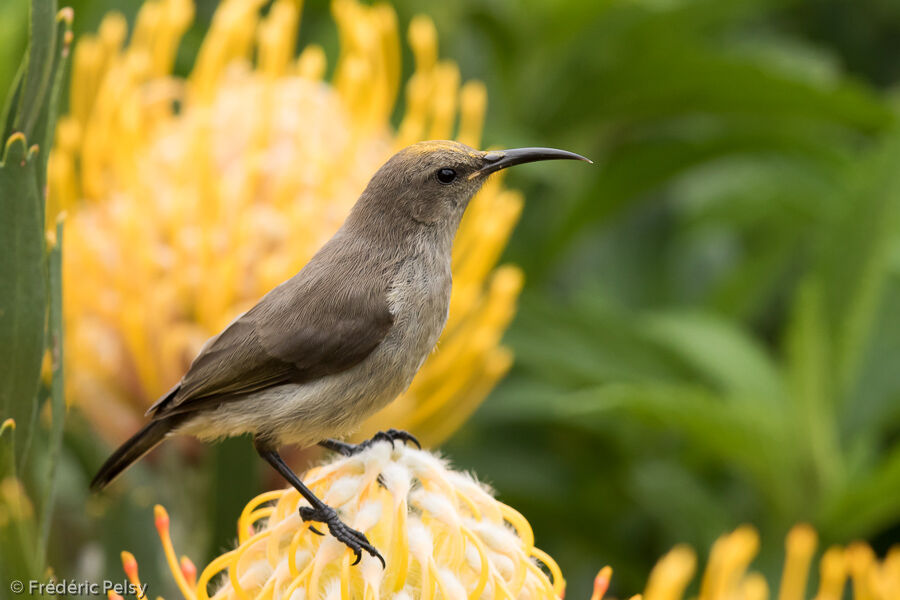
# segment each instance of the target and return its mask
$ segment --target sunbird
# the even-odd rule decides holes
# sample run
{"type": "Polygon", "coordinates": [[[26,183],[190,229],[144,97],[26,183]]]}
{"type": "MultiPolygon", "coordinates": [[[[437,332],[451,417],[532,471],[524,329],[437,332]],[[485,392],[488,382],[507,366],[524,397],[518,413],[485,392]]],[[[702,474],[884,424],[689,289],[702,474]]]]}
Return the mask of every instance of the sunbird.
{"type": "Polygon", "coordinates": [[[327,524],[330,533],[353,551],[358,564],[363,550],[384,563],[383,557],[364,535],[343,523],[335,510],[314,495],[280,457],[278,448],[289,443],[304,447],[316,444],[349,456],[379,440],[419,443],[411,434],[393,429],[376,434],[371,440],[355,445],[336,440],[352,432],[367,418],[405,391],[437,342],[448,317],[452,281],[451,262],[453,240],[466,207],[490,174],[511,166],[537,161],[560,159],[589,160],[572,152],[549,148],[525,148],[482,152],[456,141],[430,141],[414,144],[396,153],[374,175],[338,231],[297,274],[268,292],[259,302],[206,342],[180,381],[146,411],[151,420],[108,458],[90,484],[98,491],[171,434],[186,434],[207,441],[251,433],[256,451],[310,503],[298,509],[302,520],[327,524]]]}

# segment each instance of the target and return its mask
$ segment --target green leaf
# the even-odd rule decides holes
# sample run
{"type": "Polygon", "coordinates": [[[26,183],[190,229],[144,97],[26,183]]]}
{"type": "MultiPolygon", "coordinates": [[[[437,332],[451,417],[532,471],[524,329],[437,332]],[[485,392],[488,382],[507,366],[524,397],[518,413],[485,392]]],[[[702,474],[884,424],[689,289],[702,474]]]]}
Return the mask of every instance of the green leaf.
{"type": "Polygon", "coordinates": [[[64,8],[56,15],[55,50],[50,69],[50,87],[39,112],[32,137],[40,146],[39,160],[40,164],[37,170],[38,180],[38,189],[44,193],[46,186],[47,163],[49,156],[49,151],[52,147],[60,95],[63,88],[66,65],[69,59],[72,34],[73,11],[69,8],[64,8]]]}
{"type": "Polygon", "coordinates": [[[43,216],[43,196],[38,192],[36,170],[38,161],[33,150],[27,149],[25,135],[15,134],[7,141],[0,166],[0,280],[3,284],[0,288],[0,415],[15,418],[21,441],[17,448],[17,465],[21,470],[23,456],[27,455],[31,439],[31,428],[36,419],[38,408],[36,398],[39,385],[44,340],[47,302],[47,272],[43,216]]]}
{"type": "Polygon", "coordinates": [[[831,226],[822,231],[821,245],[823,249],[817,269],[823,286],[825,317],[833,325],[835,382],[840,392],[845,393],[854,385],[860,367],[859,363],[868,345],[880,305],[886,279],[890,273],[890,258],[900,216],[900,130],[895,129],[886,138],[882,146],[863,161],[852,175],[852,187],[834,216],[831,226]]]}
{"type": "Polygon", "coordinates": [[[842,472],[843,462],[838,442],[833,393],[833,374],[830,365],[831,341],[823,310],[823,297],[820,282],[811,278],[800,285],[796,294],[792,317],[788,327],[786,353],[799,439],[806,456],[816,475],[815,485],[828,488],[834,485],[842,472]]]}
{"type": "Polygon", "coordinates": [[[39,522],[40,540],[38,555],[42,561],[46,560],[46,553],[56,492],[56,474],[62,448],[64,427],[67,408],[64,396],[64,354],[62,304],[62,258],[63,224],[58,222],[56,230],[56,243],[49,253],[49,268],[50,298],[47,347],[52,358],[52,378],[50,390],[50,397],[52,421],[48,445],[47,471],[43,485],[39,522]]]}
{"type": "Polygon", "coordinates": [[[32,138],[35,128],[38,123],[51,83],[53,65],[56,61],[56,52],[57,40],[56,29],[57,5],[56,0],[34,0],[30,3],[29,26],[29,42],[24,73],[22,92],[20,96],[13,128],[24,133],[28,138],[32,138]]]}
{"type": "Polygon", "coordinates": [[[900,489],[900,447],[895,447],[874,469],[866,471],[850,481],[841,489],[841,493],[833,497],[823,509],[822,522],[828,529],[829,534],[835,539],[847,539],[853,537],[870,535],[897,522],[900,517],[900,504],[897,500],[900,489]]]}
{"type": "Polygon", "coordinates": [[[33,579],[42,579],[41,561],[36,558],[36,528],[34,518],[34,509],[17,474],[15,463],[16,453],[14,439],[16,432],[16,424],[10,419],[6,419],[0,426],[0,511],[5,517],[0,522],[0,577],[5,589],[9,582],[16,580],[27,582],[33,579]]]}
{"type": "Polygon", "coordinates": [[[786,391],[776,367],[764,349],[754,339],[731,323],[708,314],[696,312],[672,312],[652,315],[642,320],[641,329],[652,339],[675,353],[694,368],[707,380],[722,391],[727,397],[749,399],[773,406],[783,403],[786,398],[786,391]]]}
{"type": "Polygon", "coordinates": [[[796,509],[802,503],[795,485],[798,468],[792,457],[793,442],[788,423],[781,414],[759,404],[730,402],[699,387],[687,385],[640,383],[621,383],[592,387],[568,394],[550,393],[519,397],[507,403],[506,412],[521,411],[540,423],[555,422],[590,430],[599,425],[600,420],[630,416],[665,431],[677,433],[693,448],[699,451],[710,461],[732,469],[737,468],[753,479],[757,487],[779,511],[796,509]]]}
{"type": "Polygon", "coordinates": [[[688,374],[688,370],[667,351],[650,344],[642,332],[635,326],[636,318],[633,314],[606,303],[596,296],[582,300],[578,305],[562,307],[545,299],[533,296],[522,301],[523,306],[516,328],[509,336],[517,357],[517,364],[560,384],[569,389],[612,381],[679,380],[688,374]]]}
{"type": "Polygon", "coordinates": [[[23,77],[25,66],[24,60],[17,70],[14,77],[10,91],[3,104],[3,111],[0,115],[0,122],[2,139],[6,139],[14,133],[14,123],[22,93],[23,83],[23,77]]]}

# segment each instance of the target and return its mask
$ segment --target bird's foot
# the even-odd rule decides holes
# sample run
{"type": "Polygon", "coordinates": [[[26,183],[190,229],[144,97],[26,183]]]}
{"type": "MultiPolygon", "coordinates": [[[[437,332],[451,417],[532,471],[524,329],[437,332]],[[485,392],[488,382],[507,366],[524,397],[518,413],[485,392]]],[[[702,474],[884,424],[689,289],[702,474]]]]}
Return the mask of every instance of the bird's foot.
{"type": "MultiPolygon", "coordinates": [[[[382,563],[382,568],[386,567],[385,560],[375,547],[371,544],[363,533],[351,528],[342,522],[333,508],[323,504],[322,506],[316,508],[304,506],[299,509],[300,518],[304,521],[313,521],[327,524],[330,532],[337,540],[343,543],[351,549],[355,556],[355,561],[351,564],[356,565],[361,561],[361,552],[364,550],[382,563]]],[[[322,534],[310,524],[310,529],[317,534],[322,534]]]]}
{"type": "Polygon", "coordinates": [[[402,444],[411,443],[419,449],[423,448],[417,438],[407,431],[392,428],[385,431],[379,431],[370,439],[359,445],[364,445],[369,446],[378,441],[389,441],[393,447],[395,441],[400,441],[402,444]]]}
{"type": "Polygon", "coordinates": [[[348,457],[359,453],[367,449],[377,442],[382,441],[389,441],[393,447],[395,441],[400,441],[404,443],[410,442],[421,450],[421,445],[415,436],[405,431],[391,428],[385,431],[381,431],[377,433],[370,439],[357,444],[351,444],[329,439],[319,443],[319,445],[348,457]]]}

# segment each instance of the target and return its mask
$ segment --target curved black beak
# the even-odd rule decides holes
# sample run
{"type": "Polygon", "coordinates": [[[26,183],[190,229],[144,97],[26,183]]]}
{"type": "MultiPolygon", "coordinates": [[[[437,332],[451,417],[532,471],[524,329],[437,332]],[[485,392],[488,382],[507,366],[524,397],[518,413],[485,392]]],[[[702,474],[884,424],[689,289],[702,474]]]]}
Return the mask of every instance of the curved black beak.
{"type": "Polygon", "coordinates": [[[578,160],[592,163],[592,161],[578,154],[553,148],[533,147],[485,152],[483,156],[484,166],[469,177],[485,176],[505,168],[525,163],[548,160],[578,160]]]}

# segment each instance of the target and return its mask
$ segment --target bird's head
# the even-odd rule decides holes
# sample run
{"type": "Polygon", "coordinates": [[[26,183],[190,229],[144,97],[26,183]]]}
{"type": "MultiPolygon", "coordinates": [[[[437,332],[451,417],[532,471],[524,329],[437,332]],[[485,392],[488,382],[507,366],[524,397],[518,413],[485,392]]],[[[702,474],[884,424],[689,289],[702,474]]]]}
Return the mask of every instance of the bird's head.
{"type": "Polygon", "coordinates": [[[536,161],[560,159],[589,160],[571,152],[549,148],[523,148],[507,150],[479,151],[459,142],[442,140],[420,142],[402,149],[391,158],[376,172],[360,200],[359,207],[367,209],[368,216],[375,214],[385,217],[391,216],[428,226],[443,226],[455,229],[469,202],[490,174],[511,166],[536,161]]]}

